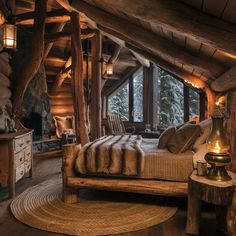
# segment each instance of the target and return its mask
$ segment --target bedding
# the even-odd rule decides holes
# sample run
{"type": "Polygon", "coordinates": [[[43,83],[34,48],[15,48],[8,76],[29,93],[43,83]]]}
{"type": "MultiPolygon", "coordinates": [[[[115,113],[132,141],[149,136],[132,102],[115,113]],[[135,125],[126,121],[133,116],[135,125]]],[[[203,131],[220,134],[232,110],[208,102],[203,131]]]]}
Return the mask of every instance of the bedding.
{"type": "Polygon", "coordinates": [[[106,136],[84,146],[81,150],[76,160],[75,165],[76,169],[80,174],[102,176],[134,178],[153,179],[158,179],[183,182],[187,181],[189,175],[193,169],[193,153],[189,151],[179,154],[170,153],[167,149],[157,149],[158,139],[143,139],[134,135],[118,135],[116,136],[106,136]],[[123,151],[116,142],[122,144],[124,148],[131,148],[131,151],[126,153],[132,156],[127,161],[135,160],[133,164],[128,163],[130,167],[134,169],[131,174],[130,170],[122,172],[121,167],[120,157],[117,153],[116,157],[120,160],[115,165],[107,164],[111,161],[114,161],[114,153],[113,158],[109,159],[109,151],[112,152],[118,148],[118,152],[123,151]],[[130,144],[127,144],[127,138],[130,137],[130,144]],[[110,169],[109,166],[115,167],[115,169],[110,169]],[[101,158],[101,159],[96,162],[96,158],[101,158]],[[89,146],[92,147],[89,151],[89,146]],[[103,143],[105,144],[101,149],[103,143]],[[137,151],[139,155],[137,158],[137,151]]]}
{"type": "Polygon", "coordinates": [[[87,144],[82,148],[76,161],[76,167],[80,174],[93,173],[120,174],[131,176],[139,175],[142,171],[144,166],[144,153],[140,147],[142,139],[140,135],[129,135],[117,135],[105,136],[92,142],[87,144]]]}

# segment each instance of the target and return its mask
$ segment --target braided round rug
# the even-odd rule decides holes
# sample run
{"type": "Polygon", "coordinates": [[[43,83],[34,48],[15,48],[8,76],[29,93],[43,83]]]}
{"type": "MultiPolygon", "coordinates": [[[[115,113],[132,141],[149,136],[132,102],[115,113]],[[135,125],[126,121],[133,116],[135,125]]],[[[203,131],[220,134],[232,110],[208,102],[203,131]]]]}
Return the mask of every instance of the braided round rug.
{"type": "Polygon", "coordinates": [[[139,195],[123,193],[109,192],[104,192],[99,195],[99,191],[91,190],[81,190],[80,198],[80,202],[75,204],[67,204],[61,201],[62,181],[60,178],[56,178],[44,182],[28,189],[13,200],[10,207],[13,214],[18,220],[32,227],[43,230],[52,232],[63,233],[71,235],[105,235],[129,232],[139,230],[162,223],[174,215],[178,211],[176,207],[169,206],[164,200],[160,201],[152,196],[143,196],[138,199],[139,195]]]}

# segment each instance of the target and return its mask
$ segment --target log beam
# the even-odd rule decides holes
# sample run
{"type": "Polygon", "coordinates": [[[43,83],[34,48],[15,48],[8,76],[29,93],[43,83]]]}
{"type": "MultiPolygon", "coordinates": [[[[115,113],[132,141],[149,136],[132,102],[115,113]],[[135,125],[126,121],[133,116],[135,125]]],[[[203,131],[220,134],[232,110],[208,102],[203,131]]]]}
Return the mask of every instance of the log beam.
{"type": "Polygon", "coordinates": [[[75,121],[77,141],[80,140],[82,145],[82,146],[89,142],[88,130],[86,120],[86,111],[84,94],[83,77],[83,54],[81,38],[80,23],[80,19],[79,14],[75,13],[71,13],[71,43],[72,65],[72,75],[73,95],[74,109],[75,117],[75,121]]]}
{"type": "MultiPolygon", "coordinates": [[[[136,18],[143,22],[150,24],[154,29],[156,26],[161,27],[201,42],[215,48],[222,50],[231,54],[236,55],[236,49],[235,45],[236,41],[236,26],[220,19],[218,19],[184,4],[179,1],[169,0],[148,0],[136,1],[132,7],[129,7],[129,2],[126,0],[113,1],[107,0],[93,0],[94,4],[103,5],[109,4],[109,8],[125,13],[127,16],[136,18]]],[[[79,2],[81,1],[75,0],[72,2],[79,2]]]]}
{"type": "Polygon", "coordinates": [[[224,92],[230,90],[232,90],[236,88],[236,66],[234,66],[219,77],[214,81],[211,83],[211,87],[214,91],[219,92],[224,92]]]}
{"type": "MultiPolygon", "coordinates": [[[[65,26],[65,22],[61,23],[56,23],[52,28],[50,33],[53,34],[57,33],[63,30],[64,26],[65,26]]],[[[44,59],[46,59],[49,53],[53,46],[54,42],[49,42],[45,44],[44,57],[44,59]]]]}
{"type": "Polygon", "coordinates": [[[78,12],[83,12],[90,18],[98,23],[100,28],[104,31],[114,35],[119,38],[125,41],[138,47],[144,47],[160,57],[168,61],[175,61],[178,63],[187,65],[191,67],[200,73],[204,73],[208,77],[214,77],[224,72],[225,68],[209,59],[203,56],[198,55],[198,56],[192,54],[180,47],[175,44],[171,43],[160,36],[142,27],[118,17],[97,8],[80,0],[73,0],[71,4],[74,10],[78,12]]]}
{"type": "Polygon", "coordinates": [[[16,76],[17,77],[13,99],[13,111],[17,118],[20,116],[22,108],[23,99],[24,95],[29,83],[33,79],[39,68],[43,59],[44,55],[44,38],[45,26],[46,12],[47,0],[35,0],[35,17],[33,30],[32,41],[31,51],[27,59],[27,63],[25,63],[23,68],[19,72],[16,76]]]}
{"type": "Polygon", "coordinates": [[[137,53],[132,50],[129,51],[136,57],[136,58],[140,63],[142,65],[145,67],[149,68],[150,66],[150,61],[146,59],[146,58],[141,55],[137,53]]]}
{"type": "Polygon", "coordinates": [[[205,82],[201,80],[197,77],[191,74],[168,62],[163,60],[157,56],[154,55],[144,50],[133,46],[129,44],[126,44],[126,47],[142,55],[163,69],[176,76],[196,86],[197,88],[202,89],[206,87],[207,86],[205,82]]]}
{"type": "Polygon", "coordinates": [[[69,77],[69,76],[71,72],[71,57],[70,57],[65,64],[64,68],[57,74],[55,81],[53,84],[53,85],[50,95],[56,96],[59,91],[61,87],[61,86],[66,78],[69,77]]]}
{"type": "Polygon", "coordinates": [[[227,134],[230,144],[230,154],[232,161],[231,163],[232,169],[235,173],[236,169],[236,92],[234,91],[235,92],[231,92],[228,94],[229,108],[229,118],[227,121],[227,134]]]}
{"type": "MultiPolygon", "coordinates": [[[[71,40],[71,31],[61,31],[63,32],[59,32],[45,35],[45,40],[47,43],[52,42],[53,42],[64,39],[69,40],[71,40]]],[[[81,37],[82,41],[84,39],[91,38],[95,35],[93,31],[92,30],[87,28],[88,29],[81,29],[81,37]]]]}
{"type": "Polygon", "coordinates": [[[101,63],[99,62],[102,56],[102,40],[101,35],[99,31],[97,31],[95,35],[96,36],[91,39],[91,44],[92,64],[92,71],[91,92],[91,134],[92,140],[93,140],[100,137],[101,135],[101,68],[101,63]]]}
{"type": "MultiPolygon", "coordinates": [[[[47,13],[45,21],[45,23],[57,23],[68,22],[70,19],[69,12],[64,9],[58,9],[56,10],[55,10],[48,12],[47,13]]],[[[31,12],[29,12],[16,15],[16,23],[19,24],[29,24],[29,25],[33,24],[34,21],[35,11],[31,12]]]]}

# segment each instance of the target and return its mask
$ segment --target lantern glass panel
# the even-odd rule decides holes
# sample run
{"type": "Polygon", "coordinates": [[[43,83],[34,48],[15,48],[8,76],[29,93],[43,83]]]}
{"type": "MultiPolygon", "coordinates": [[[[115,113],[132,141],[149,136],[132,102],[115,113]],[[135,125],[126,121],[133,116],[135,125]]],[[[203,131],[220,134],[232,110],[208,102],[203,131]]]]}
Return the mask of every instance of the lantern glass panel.
{"type": "Polygon", "coordinates": [[[212,121],[213,123],[211,132],[207,142],[208,153],[223,154],[228,153],[230,148],[229,144],[227,140],[223,125],[224,119],[222,118],[218,118],[212,117],[212,121]]]}
{"type": "Polygon", "coordinates": [[[3,28],[3,47],[5,48],[16,49],[17,43],[17,27],[13,24],[5,24],[3,28]]]}

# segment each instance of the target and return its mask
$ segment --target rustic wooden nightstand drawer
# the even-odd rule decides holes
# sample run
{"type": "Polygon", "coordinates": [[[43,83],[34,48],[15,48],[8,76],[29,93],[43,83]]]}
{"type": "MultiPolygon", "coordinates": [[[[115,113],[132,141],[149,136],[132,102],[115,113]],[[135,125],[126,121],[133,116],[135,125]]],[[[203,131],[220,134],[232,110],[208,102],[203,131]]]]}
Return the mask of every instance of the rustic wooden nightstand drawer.
{"type": "Polygon", "coordinates": [[[15,182],[19,181],[24,175],[25,171],[25,164],[23,163],[17,167],[16,168],[16,173],[15,182]]]}
{"type": "Polygon", "coordinates": [[[23,162],[24,164],[25,156],[24,150],[21,151],[15,154],[15,166],[17,167],[21,165],[23,162]]]}

